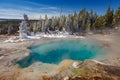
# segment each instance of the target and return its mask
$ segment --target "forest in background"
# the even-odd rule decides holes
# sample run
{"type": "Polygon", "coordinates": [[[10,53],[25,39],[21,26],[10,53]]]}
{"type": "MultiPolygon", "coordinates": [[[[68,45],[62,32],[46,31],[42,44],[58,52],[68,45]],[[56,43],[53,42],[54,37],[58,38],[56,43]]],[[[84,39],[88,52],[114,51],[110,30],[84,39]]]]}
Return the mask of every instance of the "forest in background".
{"type": "MultiPolygon", "coordinates": [[[[91,32],[98,33],[103,33],[109,30],[114,29],[117,27],[120,27],[120,7],[115,11],[109,7],[107,8],[109,9],[107,9],[105,14],[103,15],[99,15],[92,10],[88,12],[86,9],[82,9],[81,11],[77,13],[78,12],[74,12],[73,14],[64,15],[60,15],[59,17],[52,16],[54,17],[48,18],[46,14],[45,17],[45,19],[41,19],[41,18],[38,20],[31,20],[27,21],[29,22],[30,32],[35,32],[33,33],[41,32],[45,32],[46,28],[46,26],[49,30],[54,32],[57,31],[62,31],[64,30],[70,33],[70,34],[79,33],[77,34],[83,33],[87,33],[91,32]]],[[[17,34],[19,30],[19,25],[20,27],[21,20],[17,20],[15,21],[0,21],[0,34],[6,34],[10,35],[13,34],[17,34]]]]}

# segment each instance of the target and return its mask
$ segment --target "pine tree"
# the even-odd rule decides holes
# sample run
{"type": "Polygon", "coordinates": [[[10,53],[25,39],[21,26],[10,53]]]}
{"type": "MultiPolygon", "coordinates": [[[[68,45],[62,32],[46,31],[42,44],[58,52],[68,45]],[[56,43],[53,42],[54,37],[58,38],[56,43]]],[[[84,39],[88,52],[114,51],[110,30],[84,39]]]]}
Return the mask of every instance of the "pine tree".
{"type": "Polygon", "coordinates": [[[95,14],[94,12],[92,20],[91,30],[95,31],[95,27],[94,24],[98,16],[96,12],[95,14]]]}
{"type": "Polygon", "coordinates": [[[33,24],[33,31],[35,35],[37,32],[37,23],[36,20],[33,24]]]}
{"type": "Polygon", "coordinates": [[[76,12],[75,11],[73,18],[74,16],[73,23],[74,31],[77,32],[78,32],[78,16],[76,12]]]}
{"type": "Polygon", "coordinates": [[[120,6],[116,12],[115,11],[114,20],[114,25],[118,25],[116,26],[120,25],[120,6]]]}
{"type": "Polygon", "coordinates": [[[84,9],[80,11],[78,17],[78,28],[80,32],[87,32],[88,26],[89,13],[85,10],[87,9],[84,9]]]}
{"type": "Polygon", "coordinates": [[[101,30],[101,32],[104,30],[105,26],[104,25],[105,21],[105,17],[103,16],[99,16],[96,20],[94,24],[92,25],[96,28],[94,29],[101,30]]]}
{"type": "Polygon", "coordinates": [[[105,26],[109,28],[112,27],[113,19],[113,17],[114,13],[113,15],[114,11],[112,10],[111,9],[109,6],[105,15],[105,26]]]}
{"type": "Polygon", "coordinates": [[[45,18],[45,20],[48,20],[48,17],[46,13],[45,18]]]}
{"type": "Polygon", "coordinates": [[[10,35],[12,31],[11,30],[11,25],[8,25],[8,29],[7,34],[10,35]]]}

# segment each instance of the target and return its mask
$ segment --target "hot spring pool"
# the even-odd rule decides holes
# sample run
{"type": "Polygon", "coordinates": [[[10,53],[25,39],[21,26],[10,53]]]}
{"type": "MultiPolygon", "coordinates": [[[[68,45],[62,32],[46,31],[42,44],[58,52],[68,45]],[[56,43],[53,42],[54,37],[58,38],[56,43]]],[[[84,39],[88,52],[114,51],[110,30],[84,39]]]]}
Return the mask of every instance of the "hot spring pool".
{"type": "Polygon", "coordinates": [[[40,62],[54,64],[58,64],[62,61],[66,59],[78,60],[83,61],[87,59],[93,59],[98,56],[104,53],[104,51],[100,45],[100,44],[95,41],[90,40],[89,42],[85,40],[58,40],[56,41],[50,41],[42,43],[38,43],[31,46],[28,48],[31,50],[31,54],[27,57],[26,57],[21,60],[17,62],[21,67],[27,67],[31,65],[32,63],[36,62],[40,62]]]}

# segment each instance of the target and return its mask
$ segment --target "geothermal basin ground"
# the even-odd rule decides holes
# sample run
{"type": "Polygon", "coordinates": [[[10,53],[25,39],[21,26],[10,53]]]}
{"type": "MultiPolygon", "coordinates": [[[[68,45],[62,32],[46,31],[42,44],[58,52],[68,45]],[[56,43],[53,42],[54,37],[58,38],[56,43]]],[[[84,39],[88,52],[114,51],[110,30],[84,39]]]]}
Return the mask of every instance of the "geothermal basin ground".
{"type": "MultiPolygon", "coordinates": [[[[115,77],[115,80],[117,80],[116,77],[119,78],[120,64],[120,52],[119,48],[120,46],[119,42],[120,40],[120,36],[119,38],[120,33],[112,33],[114,34],[106,35],[99,35],[101,34],[91,35],[85,36],[85,39],[76,39],[72,38],[68,39],[64,38],[65,39],[51,38],[41,38],[39,39],[26,41],[14,43],[9,43],[3,42],[10,36],[7,36],[7,38],[3,36],[1,36],[0,49],[0,79],[13,78],[20,80],[39,80],[44,75],[52,76],[54,75],[58,77],[63,79],[66,76],[72,76],[76,74],[73,74],[74,70],[71,70],[72,63],[75,61],[83,61],[83,63],[81,66],[83,70],[88,66],[89,63],[89,68],[93,68],[95,63],[100,63],[99,68],[100,66],[100,70],[97,66],[96,68],[101,71],[105,70],[104,67],[109,66],[109,68],[107,67],[110,72],[108,72],[111,76],[115,77]],[[76,45],[81,45],[81,47],[79,46],[76,45]],[[112,72],[114,72],[114,76],[113,74],[112,72]],[[59,72],[59,76],[57,75],[59,72]],[[102,64],[102,68],[101,66],[102,64]]],[[[93,72],[93,75],[97,74],[95,73],[93,72]]],[[[100,76],[99,74],[96,75],[100,76]]],[[[79,71],[81,69],[80,67],[79,71]]]]}

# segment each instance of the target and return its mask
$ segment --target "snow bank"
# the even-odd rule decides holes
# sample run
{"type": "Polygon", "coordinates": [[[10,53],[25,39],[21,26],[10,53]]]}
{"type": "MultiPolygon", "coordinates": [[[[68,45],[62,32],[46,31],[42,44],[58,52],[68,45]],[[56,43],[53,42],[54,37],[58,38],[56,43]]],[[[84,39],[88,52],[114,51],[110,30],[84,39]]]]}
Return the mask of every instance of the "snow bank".
{"type": "Polygon", "coordinates": [[[85,39],[85,37],[83,36],[72,36],[75,38],[85,39]]]}
{"type": "Polygon", "coordinates": [[[6,42],[12,42],[10,43],[15,42],[19,42],[23,41],[36,39],[45,38],[78,38],[82,39],[86,38],[82,36],[70,35],[68,33],[64,33],[52,34],[47,34],[41,33],[34,35],[30,36],[26,36],[26,38],[22,39],[21,40],[18,36],[16,40],[14,37],[8,38],[10,39],[3,41],[6,42]]]}
{"type": "Polygon", "coordinates": [[[40,37],[42,37],[53,38],[66,38],[68,36],[62,35],[57,35],[51,34],[53,35],[44,35],[40,37]]]}
{"type": "Polygon", "coordinates": [[[20,42],[30,40],[36,39],[40,39],[42,37],[36,36],[27,36],[26,38],[22,39],[15,39],[12,37],[7,40],[3,41],[6,42],[12,42],[10,43],[15,42],[20,42]]]}

